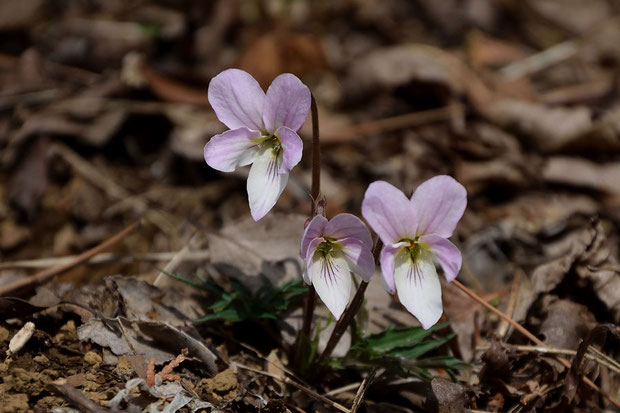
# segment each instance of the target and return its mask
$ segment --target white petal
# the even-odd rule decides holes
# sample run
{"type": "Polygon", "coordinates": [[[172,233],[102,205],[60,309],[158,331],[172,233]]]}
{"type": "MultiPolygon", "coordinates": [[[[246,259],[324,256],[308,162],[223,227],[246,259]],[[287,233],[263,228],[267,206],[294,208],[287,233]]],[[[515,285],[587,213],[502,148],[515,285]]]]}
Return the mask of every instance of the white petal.
{"type": "Polygon", "coordinates": [[[255,159],[250,170],[247,183],[247,188],[250,208],[253,219],[257,221],[267,214],[275,204],[286,186],[288,179],[288,174],[279,174],[279,162],[272,149],[268,148],[262,150],[255,159]]]}
{"type": "Polygon", "coordinates": [[[312,271],[312,283],[318,295],[337,320],[339,319],[348,304],[352,283],[349,268],[342,254],[336,253],[325,256],[320,252],[316,252],[313,258],[312,271]]]}
{"type": "Polygon", "coordinates": [[[403,249],[396,257],[394,279],[396,288],[400,301],[407,309],[411,313],[417,318],[422,325],[424,329],[428,329],[438,321],[442,314],[441,287],[436,270],[430,254],[424,253],[413,263],[407,251],[403,249]]]}

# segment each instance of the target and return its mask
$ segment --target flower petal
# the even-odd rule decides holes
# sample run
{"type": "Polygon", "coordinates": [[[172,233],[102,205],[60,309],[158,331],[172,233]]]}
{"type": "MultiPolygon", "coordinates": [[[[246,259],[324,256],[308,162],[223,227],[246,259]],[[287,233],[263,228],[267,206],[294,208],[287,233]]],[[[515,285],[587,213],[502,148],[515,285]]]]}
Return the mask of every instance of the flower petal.
{"type": "Polygon", "coordinates": [[[318,295],[325,304],[336,319],[339,319],[348,304],[352,283],[349,268],[342,253],[329,254],[325,256],[320,252],[316,252],[313,257],[312,272],[312,283],[318,295]]]}
{"type": "Polygon", "coordinates": [[[434,264],[429,253],[421,255],[414,263],[407,252],[403,249],[396,255],[394,278],[396,288],[400,300],[407,310],[415,316],[420,322],[424,329],[428,329],[438,321],[442,314],[441,287],[434,264]]]}
{"type": "Polygon", "coordinates": [[[263,112],[263,119],[267,132],[274,133],[280,126],[285,126],[295,131],[299,130],[305,121],[309,112],[311,101],[311,94],[308,88],[294,75],[289,73],[285,73],[276,77],[267,90],[263,112]]]}
{"type": "Polygon", "coordinates": [[[462,262],[462,257],[460,252],[456,246],[448,240],[437,235],[431,234],[420,237],[420,242],[429,246],[432,254],[436,257],[443,269],[448,283],[456,278],[460,270],[462,262]]]}
{"type": "Polygon", "coordinates": [[[364,223],[359,218],[354,215],[346,213],[342,213],[333,217],[329,222],[325,228],[324,235],[338,239],[336,240],[347,238],[355,238],[363,242],[367,249],[372,250],[373,246],[372,238],[368,229],[364,223]]]}
{"type": "Polygon", "coordinates": [[[278,157],[274,156],[273,148],[266,148],[261,151],[254,161],[250,170],[247,182],[247,188],[250,208],[253,219],[257,221],[267,214],[275,204],[286,186],[288,179],[288,174],[278,174],[279,164],[278,157]]]}
{"type": "Polygon", "coordinates": [[[395,293],[394,275],[395,261],[396,256],[401,248],[408,244],[405,242],[398,243],[384,246],[381,252],[380,257],[380,261],[382,273],[382,283],[387,292],[391,294],[395,293]]]}
{"type": "Polygon", "coordinates": [[[377,181],[370,184],[365,194],[362,204],[362,214],[371,227],[378,235],[385,245],[393,244],[404,238],[414,238],[416,234],[417,220],[416,215],[407,198],[402,192],[392,185],[383,181],[377,181]]]}
{"type": "Polygon", "coordinates": [[[208,88],[208,99],[216,114],[219,120],[231,129],[235,129],[245,127],[255,130],[260,131],[264,130],[262,116],[263,106],[265,99],[265,94],[256,80],[247,72],[237,69],[229,69],[222,72],[212,79],[208,88]]]}
{"type": "Polygon", "coordinates": [[[306,265],[306,269],[302,273],[302,277],[307,285],[312,285],[312,281],[313,267],[315,251],[317,247],[320,243],[324,241],[323,238],[315,238],[310,241],[307,251],[312,252],[307,256],[306,265]]]}
{"type": "Polygon", "coordinates": [[[283,152],[282,157],[283,157],[280,169],[280,173],[288,173],[293,167],[299,163],[302,157],[303,143],[301,139],[295,131],[287,127],[283,126],[283,127],[278,128],[275,134],[279,138],[282,145],[283,152]]]}
{"type": "Polygon", "coordinates": [[[251,163],[256,155],[256,145],[252,140],[260,137],[260,132],[243,127],[238,129],[230,130],[212,137],[207,143],[204,148],[204,156],[206,163],[212,168],[224,172],[233,172],[237,167],[251,163]]]}
{"type": "Polygon", "coordinates": [[[426,234],[437,234],[444,238],[449,238],[453,233],[456,225],[462,216],[467,204],[467,193],[465,188],[452,177],[445,175],[440,175],[429,179],[420,185],[411,197],[411,202],[416,212],[419,221],[418,224],[417,234],[421,235],[426,234]]]}
{"type": "Polygon", "coordinates": [[[302,237],[300,253],[301,258],[305,260],[308,256],[312,257],[313,252],[310,254],[308,254],[308,248],[311,242],[315,239],[322,236],[325,227],[328,221],[326,218],[321,215],[316,215],[310,222],[306,228],[302,237]]]}
{"type": "Polygon", "coordinates": [[[360,276],[364,281],[369,282],[374,273],[375,267],[374,259],[371,251],[364,242],[356,238],[346,238],[338,240],[338,244],[342,247],[342,251],[351,271],[360,276]]]}

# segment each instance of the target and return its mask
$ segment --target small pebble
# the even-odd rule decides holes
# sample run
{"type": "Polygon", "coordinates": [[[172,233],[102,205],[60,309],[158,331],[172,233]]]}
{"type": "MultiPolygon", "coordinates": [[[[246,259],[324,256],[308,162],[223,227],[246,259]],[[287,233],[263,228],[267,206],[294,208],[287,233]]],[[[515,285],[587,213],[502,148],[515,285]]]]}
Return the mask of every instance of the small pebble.
{"type": "Polygon", "coordinates": [[[100,355],[93,351],[88,351],[84,356],[84,360],[87,364],[94,365],[99,364],[103,361],[100,355]]]}
{"type": "Polygon", "coordinates": [[[32,336],[35,329],[35,325],[31,322],[27,322],[22,328],[21,330],[16,333],[14,337],[10,340],[9,344],[9,348],[7,351],[7,355],[15,354],[23,347],[32,336]]]}

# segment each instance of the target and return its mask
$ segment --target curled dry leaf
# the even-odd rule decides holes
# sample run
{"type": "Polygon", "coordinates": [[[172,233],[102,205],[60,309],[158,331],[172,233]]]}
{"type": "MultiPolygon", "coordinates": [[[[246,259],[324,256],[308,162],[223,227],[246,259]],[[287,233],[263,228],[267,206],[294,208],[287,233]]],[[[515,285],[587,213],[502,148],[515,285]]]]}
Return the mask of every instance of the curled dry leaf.
{"type": "Polygon", "coordinates": [[[551,295],[545,295],[541,304],[542,310],[545,315],[539,330],[539,334],[543,335],[543,340],[549,347],[567,349],[576,349],[579,344],[587,335],[591,328],[596,325],[596,321],[593,315],[586,306],[578,304],[569,300],[563,300],[551,295]]]}
{"type": "Polygon", "coordinates": [[[352,91],[364,93],[377,88],[381,90],[390,89],[406,85],[413,82],[437,84],[446,88],[450,93],[459,94],[464,93],[466,70],[464,64],[457,58],[448,52],[432,46],[411,43],[376,50],[361,58],[352,65],[352,71],[348,80],[352,91]]]}
{"type": "Polygon", "coordinates": [[[524,136],[527,141],[532,143],[543,152],[552,152],[563,146],[591,128],[592,124],[592,115],[590,109],[584,106],[578,106],[570,108],[556,107],[551,107],[537,103],[522,100],[505,98],[492,101],[483,108],[483,114],[492,122],[504,128],[514,129],[524,136]]]}
{"type": "Polygon", "coordinates": [[[606,305],[616,323],[620,321],[620,276],[619,265],[615,258],[610,252],[601,222],[597,222],[593,227],[571,234],[572,242],[569,243],[569,250],[564,252],[557,258],[536,268],[532,275],[533,290],[534,294],[548,293],[555,289],[566,277],[574,271],[579,278],[588,282],[587,287],[606,305]]]}
{"type": "Polygon", "coordinates": [[[211,260],[220,270],[242,278],[249,288],[257,288],[262,284],[256,275],[262,274],[268,277],[272,283],[278,284],[301,276],[301,261],[299,255],[299,244],[307,216],[292,214],[270,213],[257,223],[249,217],[227,225],[218,233],[208,235],[211,260]]]}
{"type": "Polygon", "coordinates": [[[542,170],[542,176],[547,182],[594,190],[611,195],[620,196],[620,186],[617,185],[620,180],[620,162],[611,162],[604,164],[597,163],[583,158],[560,156],[548,158],[542,170]]]}

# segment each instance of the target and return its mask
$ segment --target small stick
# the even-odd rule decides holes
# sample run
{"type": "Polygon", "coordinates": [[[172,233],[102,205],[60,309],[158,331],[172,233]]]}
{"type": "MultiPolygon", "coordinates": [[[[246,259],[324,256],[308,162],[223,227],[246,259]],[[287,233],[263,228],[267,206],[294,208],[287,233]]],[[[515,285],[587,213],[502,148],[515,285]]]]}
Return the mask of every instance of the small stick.
{"type": "Polygon", "coordinates": [[[524,59],[510,64],[500,69],[499,73],[506,78],[510,80],[516,80],[521,78],[538,72],[548,67],[574,56],[579,51],[579,44],[574,40],[567,40],[528,57],[524,59]]]}
{"type": "Polygon", "coordinates": [[[109,412],[110,410],[99,405],[87,397],[80,391],[69,384],[65,382],[66,383],[52,383],[48,384],[49,387],[61,395],[72,405],[76,407],[81,411],[87,413],[100,413],[109,412]]]}
{"type": "MultiPolygon", "coordinates": [[[[518,294],[521,272],[517,271],[514,278],[513,284],[511,290],[508,304],[506,312],[512,319],[516,305],[518,294]]],[[[508,322],[502,320],[502,321],[497,331],[497,336],[500,338],[504,338],[508,331],[510,326],[508,322]]]]}
{"type": "Polygon", "coordinates": [[[196,242],[199,238],[199,233],[195,233],[185,245],[166,265],[162,271],[160,271],[153,283],[153,285],[161,288],[167,285],[170,278],[165,273],[171,273],[175,271],[179,265],[185,261],[185,257],[190,253],[191,249],[196,242]]]}
{"type": "Polygon", "coordinates": [[[333,389],[325,393],[324,392],[324,396],[334,396],[339,394],[345,392],[358,388],[363,383],[361,382],[356,382],[334,389],[333,389]]]}
{"type": "MultiPolygon", "coordinates": [[[[120,263],[151,262],[169,261],[176,257],[179,253],[178,251],[169,251],[165,252],[161,252],[141,253],[129,255],[122,255],[111,253],[100,253],[94,256],[85,263],[90,265],[103,264],[114,262],[120,263]]],[[[39,269],[68,263],[75,259],[78,255],[70,255],[68,256],[26,260],[22,260],[0,263],[0,270],[25,268],[28,269],[39,269]]],[[[202,261],[207,260],[210,256],[210,250],[195,250],[189,252],[181,258],[183,262],[192,261],[202,261]]]]}
{"type": "Polygon", "coordinates": [[[140,222],[135,222],[116,234],[105,240],[101,243],[77,256],[70,262],[46,269],[38,272],[28,277],[19,280],[0,288],[0,296],[5,296],[11,294],[22,293],[28,291],[36,286],[46,282],[54,276],[64,272],[88,260],[99,253],[109,248],[123,239],[139,227],[140,222]]]}
{"type": "Polygon", "coordinates": [[[445,120],[451,117],[455,109],[464,109],[464,105],[453,105],[455,104],[439,108],[409,113],[402,115],[375,120],[341,128],[327,133],[323,140],[327,144],[332,144],[344,142],[360,137],[376,133],[388,132],[445,120]]]}
{"type": "MultiPolygon", "coordinates": [[[[543,354],[558,354],[572,356],[576,355],[578,351],[567,349],[547,347],[542,347],[526,345],[512,345],[511,343],[510,347],[516,349],[517,351],[530,352],[535,352],[543,354]]],[[[620,374],[620,368],[613,363],[612,360],[607,360],[606,357],[601,357],[596,354],[586,353],[585,358],[596,362],[608,368],[618,374],[620,374]]],[[[486,351],[491,347],[487,345],[476,347],[476,351],[486,351]]],[[[591,351],[595,351],[596,349],[590,346],[587,350],[591,351]]]]}
{"type": "Polygon", "coordinates": [[[352,413],[356,413],[364,398],[365,393],[370,386],[375,376],[377,371],[377,367],[374,367],[370,372],[367,377],[363,380],[357,392],[351,407],[350,412],[352,413]]]}
{"type": "MultiPolygon", "coordinates": [[[[541,347],[548,348],[545,344],[526,329],[499,310],[489,304],[475,293],[466,287],[457,280],[453,280],[452,283],[472,298],[497,315],[508,322],[517,330],[526,337],[541,347]]],[[[582,379],[586,384],[609,400],[615,407],[620,408],[620,403],[610,396],[602,391],[603,390],[587,377],[583,375],[582,379]]],[[[560,357],[555,358],[567,368],[570,369],[571,363],[560,357]]]]}
{"type": "Polygon", "coordinates": [[[329,399],[319,394],[312,390],[301,385],[285,376],[281,376],[260,370],[247,366],[234,362],[233,365],[240,368],[259,374],[272,378],[283,383],[288,384],[293,386],[312,397],[344,413],[350,413],[350,410],[340,404],[329,399]]]}

